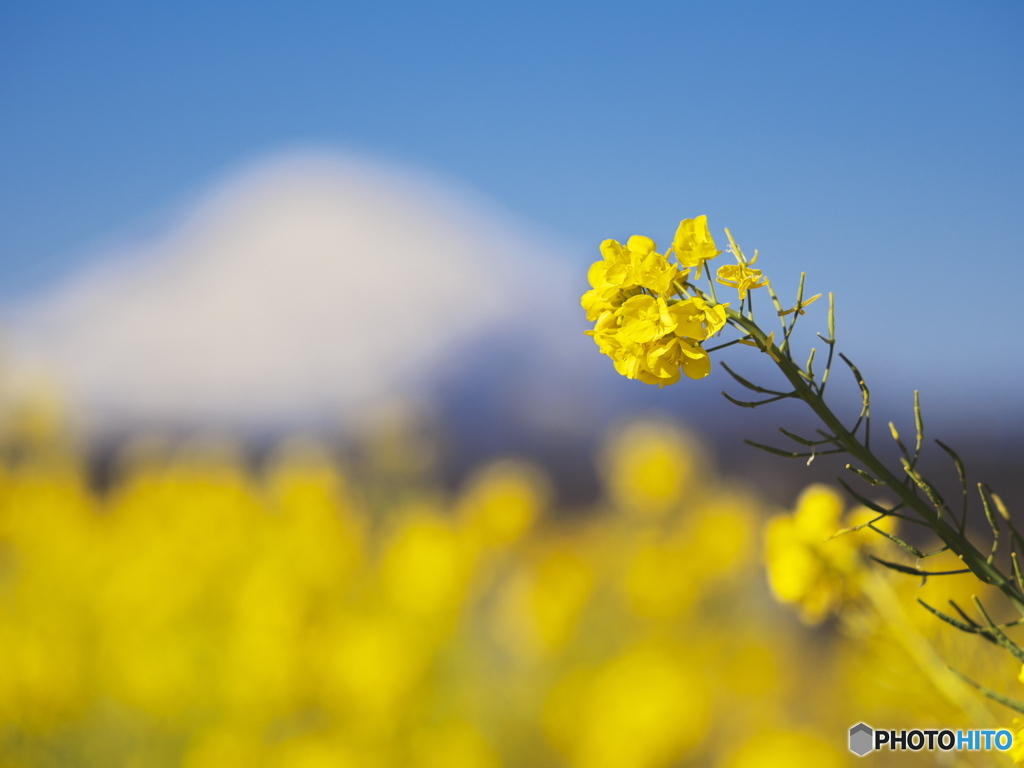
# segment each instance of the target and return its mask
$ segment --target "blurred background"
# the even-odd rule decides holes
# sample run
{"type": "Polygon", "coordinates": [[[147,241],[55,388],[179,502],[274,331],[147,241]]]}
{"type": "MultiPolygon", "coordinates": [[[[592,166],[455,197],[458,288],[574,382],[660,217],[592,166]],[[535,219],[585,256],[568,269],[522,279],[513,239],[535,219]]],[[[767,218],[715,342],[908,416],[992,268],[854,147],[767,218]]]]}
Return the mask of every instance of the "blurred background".
{"type": "MultiPolygon", "coordinates": [[[[727,226],[785,297],[806,271],[809,293],[836,291],[839,342],[873,386],[876,422],[912,431],[912,391],[920,388],[929,432],[960,449],[976,479],[993,483],[1011,507],[1024,501],[1017,302],[1000,291],[1022,282],[1024,11],[1017,2],[759,3],[738,0],[715,3],[415,3],[5,4],[0,12],[0,432],[5,461],[0,557],[8,674],[0,694],[0,742],[15,764],[582,765],[752,764],[750,754],[810,755],[808,765],[844,764],[845,728],[872,712],[907,713],[882,678],[856,711],[789,705],[826,694],[785,666],[813,647],[829,669],[850,637],[837,624],[811,630],[772,603],[761,565],[760,521],[793,505],[807,483],[835,478],[841,464],[788,464],[742,444],[810,423],[798,408],[739,410],[722,399],[724,372],[662,390],[620,378],[588,338],[579,299],[601,240],[645,233],[665,248],[681,218],[706,214],[721,246],[727,226]],[[769,648],[754,640],[768,631],[782,638],[769,648]],[[640,716],[623,701],[652,701],[640,716]],[[583,712],[580,729],[558,712],[583,712]],[[750,717],[725,724],[739,705],[750,717]]],[[[860,399],[851,377],[833,390],[840,412],[856,414],[860,399]]],[[[763,361],[736,354],[745,376],[772,381],[763,361]]],[[[823,301],[806,317],[806,347],[825,324],[823,301]]]]}

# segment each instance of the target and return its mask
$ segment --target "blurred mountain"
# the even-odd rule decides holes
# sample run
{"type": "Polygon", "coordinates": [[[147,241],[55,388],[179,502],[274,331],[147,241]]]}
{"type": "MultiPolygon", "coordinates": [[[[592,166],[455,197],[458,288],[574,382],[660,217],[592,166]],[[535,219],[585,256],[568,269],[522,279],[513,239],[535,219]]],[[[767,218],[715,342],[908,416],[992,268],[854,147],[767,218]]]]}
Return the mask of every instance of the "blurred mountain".
{"type": "MultiPolygon", "coordinates": [[[[736,389],[721,369],[706,379],[663,390],[619,378],[582,332],[588,327],[578,303],[594,248],[576,248],[514,221],[509,214],[448,182],[369,160],[330,153],[283,156],[241,172],[199,200],[167,231],[98,258],[92,268],[6,311],[6,390],[15,400],[42,380],[55,384],[79,428],[98,445],[115,445],[122,437],[143,431],[232,433],[255,443],[298,428],[344,435],[363,433],[398,404],[415,403],[446,434],[446,465],[453,478],[485,457],[516,453],[532,456],[554,472],[568,500],[583,502],[596,492],[592,458],[606,429],[626,415],[655,412],[688,424],[703,436],[724,469],[746,478],[770,498],[784,502],[811,479],[834,477],[842,464],[792,462],[761,454],[743,444],[744,436],[783,446],[777,427],[814,429],[798,404],[780,404],[752,412],[729,405],[719,392],[736,389]]],[[[968,400],[963,408],[940,404],[930,412],[929,428],[955,444],[959,438],[984,479],[1002,487],[1007,498],[1019,498],[1020,417],[997,418],[968,400]]],[[[883,439],[889,418],[910,431],[910,392],[876,398],[876,434],[883,439]]],[[[870,358],[862,367],[878,393],[905,379],[909,372],[872,371],[870,358]]],[[[730,350],[739,367],[769,381],[774,374],[766,360],[730,350]]],[[[835,384],[835,394],[855,417],[859,396],[851,379],[835,384]]]]}
{"type": "Polygon", "coordinates": [[[63,386],[72,408],[92,434],[156,425],[171,428],[212,425],[245,432],[332,421],[349,423],[383,401],[420,396],[450,371],[481,378],[480,361],[466,356],[495,347],[497,337],[512,339],[530,349],[531,360],[518,378],[542,377],[539,367],[576,357],[569,369],[590,359],[567,335],[584,327],[574,311],[578,277],[553,244],[528,236],[482,202],[443,183],[345,155],[286,156],[240,174],[203,199],[169,232],[101,258],[92,269],[6,313],[13,371],[46,371],[63,386]]]}

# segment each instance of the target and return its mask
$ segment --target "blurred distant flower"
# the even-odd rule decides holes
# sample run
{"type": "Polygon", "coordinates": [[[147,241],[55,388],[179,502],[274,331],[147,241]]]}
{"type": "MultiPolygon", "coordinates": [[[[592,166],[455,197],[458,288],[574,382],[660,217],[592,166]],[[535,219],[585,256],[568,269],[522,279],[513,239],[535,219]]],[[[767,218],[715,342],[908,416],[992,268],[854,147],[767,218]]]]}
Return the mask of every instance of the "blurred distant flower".
{"type": "Polygon", "coordinates": [[[655,519],[663,517],[680,504],[701,470],[702,460],[700,449],[692,437],[678,428],[652,420],[637,420],[623,427],[611,436],[605,448],[604,477],[610,496],[616,505],[630,514],[643,518],[655,519]]]}
{"type": "MultiPolygon", "coordinates": [[[[870,716],[848,704],[881,700],[896,715],[937,702],[914,666],[885,665],[882,679],[820,644],[820,635],[795,632],[761,602],[751,579],[758,500],[717,483],[707,468],[707,447],[668,423],[647,420],[624,426],[610,437],[602,465],[607,496],[589,510],[551,509],[552,490],[540,470],[519,460],[494,461],[473,473],[457,493],[442,492],[437,478],[405,477],[402,494],[368,494],[378,478],[348,475],[325,447],[307,439],[286,441],[258,473],[249,468],[241,451],[222,444],[187,445],[174,452],[133,448],[103,492],[89,487],[82,463],[49,449],[0,466],[0,726],[0,765],[34,768],[60,764],[281,768],[487,768],[564,765],[580,768],[666,768],[672,765],[831,765],[832,753],[814,733],[787,730],[779,719],[800,717],[801,726],[831,733],[836,719],[870,716]],[[817,701],[822,672],[804,651],[813,643],[824,665],[845,665],[830,681],[833,706],[795,711],[794,701],[817,701]]],[[[781,585],[813,609],[847,596],[846,576],[858,573],[857,532],[827,540],[839,525],[856,522],[827,491],[809,491],[789,523],[777,522],[781,585]]],[[[392,462],[369,462],[369,471],[396,478],[392,462]]]]}
{"type": "Polygon", "coordinates": [[[536,551],[528,553],[499,593],[496,607],[495,628],[503,645],[525,659],[545,658],[564,651],[575,637],[585,610],[594,593],[597,577],[595,565],[580,553],[568,542],[553,541],[536,551]]]}
{"type": "MultiPolygon", "coordinates": [[[[862,551],[879,543],[879,537],[866,527],[837,535],[842,528],[857,528],[877,519],[878,515],[867,509],[856,510],[843,516],[844,503],[841,496],[829,486],[813,485],[803,492],[793,513],[775,516],[766,523],[765,554],[770,587],[781,602],[794,604],[799,608],[801,618],[808,624],[817,624],[860,594],[859,579],[865,565],[862,551]]],[[[874,524],[889,533],[894,530],[893,518],[889,517],[874,524]]]]}
{"type": "Polygon", "coordinates": [[[710,713],[710,694],[700,673],[682,652],[654,643],[639,643],[624,650],[621,654],[592,670],[579,670],[560,684],[553,692],[546,706],[545,719],[550,736],[577,768],[655,768],[675,763],[707,736],[710,713]]]}
{"type": "Polygon", "coordinates": [[[471,534],[484,546],[498,548],[506,547],[524,538],[550,502],[551,490],[545,477],[533,467],[521,462],[505,460],[485,466],[471,477],[461,498],[459,512],[471,534]]]}
{"type": "Polygon", "coordinates": [[[815,734],[797,731],[773,731],[755,735],[728,758],[717,764],[721,768],[747,768],[754,766],[761,768],[840,768],[847,764],[844,754],[832,743],[815,734]]]}
{"type": "Polygon", "coordinates": [[[466,596],[473,570],[475,553],[469,549],[459,531],[447,515],[415,505],[399,520],[395,531],[385,546],[380,562],[380,580],[384,593],[392,604],[400,610],[429,621],[447,622],[453,620],[466,596]]]}

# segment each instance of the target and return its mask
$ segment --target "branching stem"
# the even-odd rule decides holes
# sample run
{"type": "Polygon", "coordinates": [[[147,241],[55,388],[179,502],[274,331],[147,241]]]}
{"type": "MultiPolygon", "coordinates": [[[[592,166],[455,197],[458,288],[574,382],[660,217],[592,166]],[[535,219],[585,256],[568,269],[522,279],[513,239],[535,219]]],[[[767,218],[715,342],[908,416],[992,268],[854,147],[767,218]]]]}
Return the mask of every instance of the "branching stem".
{"type": "MultiPolygon", "coordinates": [[[[868,474],[898,497],[902,506],[914,512],[963,563],[965,567],[983,582],[993,585],[1005,595],[1020,613],[1024,616],[1024,592],[1016,579],[1005,576],[990,558],[977,548],[949,515],[944,515],[915,492],[916,485],[908,484],[887,467],[840,419],[827,404],[823,397],[824,387],[816,387],[806,379],[798,365],[778,348],[750,317],[730,307],[725,308],[730,322],[752,338],[760,348],[767,352],[793,388],[793,396],[805,402],[821,420],[836,444],[840,446],[862,465],[868,474]]],[[[829,342],[834,343],[834,332],[831,327],[829,342]]],[[[923,430],[919,427],[918,452],[923,430]]],[[[864,380],[854,368],[860,384],[864,380]]],[[[914,462],[908,462],[912,473],[914,462]]],[[[861,385],[863,395],[866,387],[861,385]]]]}

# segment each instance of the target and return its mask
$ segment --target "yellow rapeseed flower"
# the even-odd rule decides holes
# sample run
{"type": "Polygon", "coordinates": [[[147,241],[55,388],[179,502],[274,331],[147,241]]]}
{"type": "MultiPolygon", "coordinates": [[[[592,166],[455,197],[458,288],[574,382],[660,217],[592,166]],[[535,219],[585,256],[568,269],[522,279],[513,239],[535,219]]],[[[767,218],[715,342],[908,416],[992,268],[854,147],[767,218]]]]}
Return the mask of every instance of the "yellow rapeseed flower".
{"type": "Polygon", "coordinates": [[[646,383],[664,385],[675,383],[680,377],[680,372],[692,379],[702,379],[710,373],[711,367],[710,357],[699,343],[690,339],[675,337],[666,337],[649,346],[644,363],[637,377],[646,383]]]}
{"type": "Polygon", "coordinates": [[[648,295],[637,295],[626,300],[616,312],[621,324],[619,334],[625,340],[641,344],[653,341],[674,332],[678,323],[676,316],[670,312],[666,302],[662,297],[655,298],[648,295]]]}
{"type": "Polygon", "coordinates": [[[620,326],[619,319],[613,311],[605,311],[599,317],[594,329],[584,333],[593,337],[602,353],[612,358],[616,371],[627,378],[638,378],[641,359],[644,353],[643,347],[640,343],[631,342],[621,337],[619,333],[620,326]]]}
{"type": "Polygon", "coordinates": [[[698,341],[702,341],[716,334],[726,325],[726,304],[710,305],[703,299],[699,297],[694,297],[683,301],[677,302],[669,307],[668,311],[673,317],[676,324],[675,333],[681,337],[685,337],[698,341]]]}
{"type": "MultiPolygon", "coordinates": [[[[879,516],[867,509],[858,509],[843,519],[843,501],[838,492],[828,486],[817,484],[806,489],[799,499],[795,513],[775,516],[768,521],[765,539],[765,556],[770,586],[778,601],[798,605],[801,619],[808,624],[820,623],[844,603],[857,597],[860,592],[859,579],[864,567],[861,550],[876,543],[879,535],[866,528],[836,536],[842,528],[864,525],[879,516]]],[[[894,527],[892,517],[875,522],[876,527],[891,533],[894,527]]]]}
{"type": "Polygon", "coordinates": [[[692,219],[686,219],[680,222],[673,243],[672,250],[683,267],[701,269],[705,262],[716,257],[722,252],[718,250],[709,230],[706,215],[702,215],[692,219]]]}
{"type": "Polygon", "coordinates": [[[629,378],[663,386],[677,382],[683,374],[692,379],[699,379],[707,376],[711,368],[710,358],[697,340],[676,336],[677,314],[672,313],[673,306],[645,294],[630,298],[617,312],[605,311],[599,317],[594,329],[584,333],[592,336],[602,352],[612,358],[616,371],[629,378]]]}
{"type": "Polygon", "coordinates": [[[581,298],[581,305],[586,312],[587,320],[596,321],[605,311],[612,311],[618,308],[626,294],[614,286],[609,290],[592,289],[583,294],[581,298]]]}
{"type": "Polygon", "coordinates": [[[665,255],[659,254],[654,240],[635,234],[624,245],[616,240],[605,240],[600,247],[603,259],[593,264],[587,274],[591,287],[581,298],[581,305],[596,326],[586,333],[592,336],[602,352],[612,358],[616,370],[626,377],[661,386],[674,383],[684,374],[693,379],[703,378],[711,371],[710,358],[700,344],[723,329],[727,320],[726,304],[710,304],[702,295],[690,296],[683,290],[691,267],[699,267],[719,253],[708,230],[706,215],[681,222],[671,249],[665,255]],[[684,270],[668,262],[666,256],[674,251],[684,270]]]}
{"type": "Polygon", "coordinates": [[[637,235],[630,237],[625,246],[614,240],[605,240],[600,247],[604,260],[593,264],[588,274],[592,286],[596,289],[614,285],[621,289],[637,286],[649,289],[659,294],[670,294],[672,290],[672,281],[679,277],[679,270],[656,250],[656,243],[649,238],[637,235]]]}
{"type": "Polygon", "coordinates": [[[768,279],[764,277],[761,270],[752,268],[743,263],[734,265],[724,265],[719,268],[717,274],[717,282],[737,289],[741,300],[745,299],[748,290],[759,288],[768,284],[768,279]]]}
{"type": "Polygon", "coordinates": [[[588,272],[588,279],[592,288],[581,297],[581,306],[586,310],[589,321],[597,320],[602,312],[618,308],[624,300],[638,293],[642,289],[660,296],[670,296],[675,292],[674,283],[686,276],[663,255],[657,252],[655,241],[643,236],[633,235],[624,245],[614,240],[605,240],[600,247],[603,259],[592,264],[588,272]]]}

